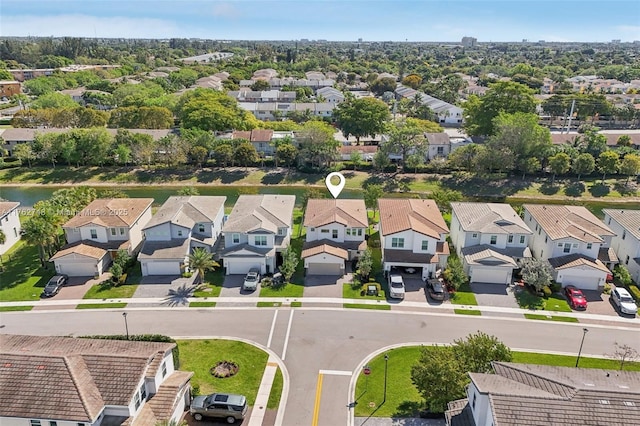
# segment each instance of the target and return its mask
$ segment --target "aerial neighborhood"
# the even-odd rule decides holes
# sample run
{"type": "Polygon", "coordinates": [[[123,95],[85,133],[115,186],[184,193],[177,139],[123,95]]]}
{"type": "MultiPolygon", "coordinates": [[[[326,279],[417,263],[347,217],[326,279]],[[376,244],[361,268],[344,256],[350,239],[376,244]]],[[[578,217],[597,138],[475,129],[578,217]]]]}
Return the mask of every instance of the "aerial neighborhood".
{"type": "MultiPolygon", "coordinates": [[[[227,39],[98,36],[100,24],[92,37],[0,35],[0,426],[180,426],[217,421],[255,426],[342,425],[413,424],[417,426],[640,425],[640,196],[640,45],[639,41],[559,42],[554,41],[486,42],[467,35],[445,42],[393,41],[299,39],[262,41],[227,39]]],[[[184,1],[178,16],[139,24],[163,28],[184,14],[209,26],[254,19],[243,1],[193,12],[193,1],[184,1]]],[[[311,13],[330,29],[334,6],[364,29],[352,7],[334,2],[311,13]]],[[[290,16],[297,2],[276,2],[263,12],[290,16]]],[[[26,19],[16,1],[6,13],[26,19]]],[[[415,18],[427,13],[418,1],[415,18]]],[[[296,25],[282,25],[283,35],[296,25]]]]}

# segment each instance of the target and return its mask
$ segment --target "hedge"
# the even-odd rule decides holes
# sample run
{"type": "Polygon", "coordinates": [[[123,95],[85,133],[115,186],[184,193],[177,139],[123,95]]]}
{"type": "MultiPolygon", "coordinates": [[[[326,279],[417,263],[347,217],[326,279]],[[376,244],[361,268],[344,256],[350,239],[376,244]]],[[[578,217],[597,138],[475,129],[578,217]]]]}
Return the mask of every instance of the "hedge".
{"type": "Polygon", "coordinates": [[[640,288],[637,287],[639,286],[634,285],[630,285],[626,287],[629,291],[632,296],[635,300],[636,304],[640,306],[640,288]]]}
{"type": "MultiPolygon", "coordinates": [[[[79,336],[80,338],[112,340],[123,340],[136,341],[151,342],[176,343],[176,340],[166,335],[154,334],[143,334],[141,335],[129,335],[128,337],[125,335],[97,335],[79,336]]],[[[172,352],[175,369],[179,369],[179,348],[176,344],[172,352]]]]}

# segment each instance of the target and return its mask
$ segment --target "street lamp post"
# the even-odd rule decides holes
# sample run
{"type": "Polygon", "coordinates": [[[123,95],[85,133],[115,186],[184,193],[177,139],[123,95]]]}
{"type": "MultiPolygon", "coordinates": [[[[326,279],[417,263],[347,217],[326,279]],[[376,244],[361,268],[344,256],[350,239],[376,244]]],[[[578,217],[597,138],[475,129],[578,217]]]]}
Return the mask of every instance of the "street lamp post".
{"type": "Polygon", "coordinates": [[[122,314],[124,318],[125,325],[126,335],[127,340],[129,340],[129,335],[127,319],[127,314],[128,313],[124,312],[122,314]]]}
{"type": "Polygon", "coordinates": [[[583,328],[583,334],[579,350],[578,355],[576,361],[575,367],[577,368],[579,363],[580,358],[585,338],[586,335],[589,330],[587,328],[583,328]]]}
{"type": "Polygon", "coordinates": [[[387,387],[387,370],[389,357],[388,354],[385,354],[384,358],[385,362],[384,377],[384,381],[383,400],[383,405],[386,401],[387,387]]]}

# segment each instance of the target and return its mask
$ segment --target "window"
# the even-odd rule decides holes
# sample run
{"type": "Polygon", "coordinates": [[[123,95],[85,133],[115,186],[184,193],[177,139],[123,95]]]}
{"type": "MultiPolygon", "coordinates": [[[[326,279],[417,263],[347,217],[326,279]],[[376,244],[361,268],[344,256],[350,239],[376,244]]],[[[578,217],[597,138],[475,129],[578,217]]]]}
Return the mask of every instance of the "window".
{"type": "Polygon", "coordinates": [[[30,420],[30,426],[41,426],[41,421],[39,420],[30,420]]]}
{"type": "Polygon", "coordinates": [[[134,396],[134,402],[135,410],[136,410],[140,407],[141,403],[141,400],[140,395],[137,391],[136,394],[134,396]]]}
{"type": "Polygon", "coordinates": [[[549,242],[548,241],[548,237],[546,235],[545,237],[545,243],[549,242]]]}
{"type": "Polygon", "coordinates": [[[79,232],[79,228],[73,228],[73,233],[78,233],[79,232]]]}
{"type": "Polygon", "coordinates": [[[476,401],[476,395],[474,392],[472,400],[472,409],[474,409],[475,411],[476,401]]]}
{"type": "Polygon", "coordinates": [[[310,231],[314,232],[312,231],[315,231],[315,229],[316,228],[312,227],[311,226],[310,231]]]}
{"type": "Polygon", "coordinates": [[[541,235],[541,228],[539,228],[538,231],[538,235],[541,235]]]}
{"type": "Polygon", "coordinates": [[[514,237],[513,235],[509,235],[508,238],[508,243],[513,243],[514,237]]]}
{"type": "Polygon", "coordinates": [[[287,234],[287,228],[278,228],[278,234],[279,236],[283,236],[287,234]]]}
{"type": "Polygon", "coordinates": [[[592,243],[587,243],[587,250],[591,250],[592,248],[592,243]]]}
{"type": "Polygon", "coordinates": [[[542,250],[541,249],[540,256],[542,259],[543,255],[544,251],[542,250]]]}
{"type": "Polygon", "coordinates": [[[14,226],[13,230],[14,234],[14,237],[18,237],[18,233],[16,228],[14,226]]]}
{"type": "Polygon", "coordinates": [[[428,245],[429,241],[427,240],[423,240],[421,244],[421,250],[426,251],[428,250],[428,245]]]}
{"type": "Polygon", "coordinates": [[[492,245],[496,245],[497,241],[497,237],[496,235],[492,235],[490,238],[490,244],[492,245]]]}
{"type": "Polygon", "coordinates": [[[111,234],[112,236],[116,236],[116,228],[110,228],[111,234]]]}
{"type": "Polygon", "coordinates": [[[630,258],[628,254],[626,257],[625,264],[626,264],[628,265],[630,258]]]}
{"type": "Polygon", "coordinates": [[[147,393],[145,384],[143,383],[140,388],[139,391],[141,400],[144,401],[146,401],[147,393]]]}
{"type": "Polygon", "coordinates": [[[443,155],[444,153],[444,147],[440,146],[438,146],[437,149],[437,155],[443,155]]]}
{"type": "Polygon", "coordinates": [[[563,253],[570,253],[571,251],[571,243],[566,243],[564,244],[563,253]]]}
{"type": "Polygon", "coordinates": [[[234,244],[238,244],[240,242],[240,238],[239,234],[235,233],[233,234],[232,235],[232,241],[234,244]]]}
{"type": "Polygon", "coordinates": [[[337,229],[333,229],[332,232],[332,237],[333,239],[337,239],[338,237],[338,231],[337,229]]]}
{"type": "Polygon", "coordinates": [[[182,237],[183,235],[183,234],[182,230],[177,230],[177,235],[178,237],[182,237]]]}
{"type": "Polygon", "coordinates": [[[90,229],[90,238],[93,239],[97,239],[97,230],[95,229],[90,229]]]}
{"type": "Polygon", "coordinates": [[[612,224],[611,223],[611,218],[608,218],[608,225],[612,224]]]}
{"type": "Polygon", "coordinates": [[[258,246],[266,246],[267,244],[267,237],[265,236],[255,236],[255,245],[258,246]]]}
{"type": "Polygon", "coordinates": [[[626,230],[623,231],[622,239],[624,240],[626,237],[626,230]]]}
{"type": "Polygon", "coordinates": [[[525,236],[523,235],[521,236],[520,237],[520,244],[524,244],[525,242],[525,236]]]}
{"type": "Polygon", "coordinates": [[[82,422],[78,422],[77,425],[78,426],[86,426],[86,424],[82,422]]]}
{"type": "Polygon", "coordinates": [[[392,248],[404,248],[404,238],[392,238],[392,248]]]}
{"type": "Polygon", "coordinates": [[[164,378],[165,377],[167,373],[166,362],[163,362],[161,366],[162,377],[164,378]]]}
{"type": "Polygon", "coordinates": [[[473,237],[474,239],[478,237],[478,234],[477,233],[473,233],[472,235],[472,239],[473,237]]]}
{"type": "Polygon", "coordinates": [[[125,235],[126,229],[127,228],[120,228],[120,235],[125,235]]]}
{"type": "Polygon", "coordinates": [[[205,231],[205,225],[203,224],[198,224],[198,232],[200,233],[204,233],[205,231]]]}
{"type": "Polygon", "coordinates": [[[49,421],[49,426],[57,426],[57,421],[49,421]]]}

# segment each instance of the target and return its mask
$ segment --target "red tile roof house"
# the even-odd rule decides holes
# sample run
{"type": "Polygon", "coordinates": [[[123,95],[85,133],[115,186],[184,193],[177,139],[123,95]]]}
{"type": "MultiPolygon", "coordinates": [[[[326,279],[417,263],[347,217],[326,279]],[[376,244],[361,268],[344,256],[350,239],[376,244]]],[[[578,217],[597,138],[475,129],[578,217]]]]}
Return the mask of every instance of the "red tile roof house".
{"type": "Polygon", "coordinates": [[[16,335],[0,335],[0,424],[7,426],[29,425],[34,426],[92,426],[105,425],[149,426],[164,421],[180,421],[190,400],[190,379],[194,373],[175,370],[173,353],[176,343],[166,343],[16,335]]]}
{"type": "Polygon", "coordinates": [[[130,255],[138,252],[143,240],[142,228],[151,220],[151,206],[154,200],[150,198],[131,198],[129,199],[96,199],[62,226],[68,243],[51,258],[55,265],[56,272],[70,276],[100,276],[106,269],[119,249],[126,249],[130,255]]]}
{"type": "Polygon", "coordinates": [[[446,240],[449,230],[435,202],[429,199],[379,199],[378,203],[380,215],[380,234],[382,253],[383,268],[386,273],[393,267],[415,268],[420,271],[423,279],[427,279],[434,276],[437,270],[445,268],[450,253],[448,244],[446,240]]]}

